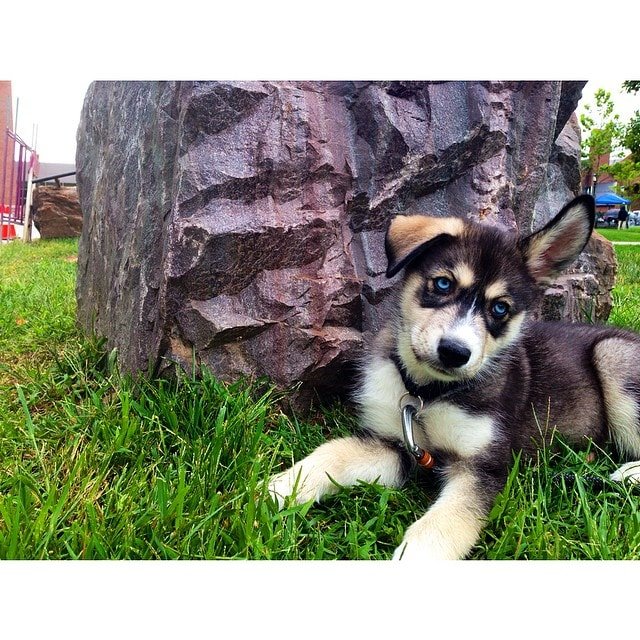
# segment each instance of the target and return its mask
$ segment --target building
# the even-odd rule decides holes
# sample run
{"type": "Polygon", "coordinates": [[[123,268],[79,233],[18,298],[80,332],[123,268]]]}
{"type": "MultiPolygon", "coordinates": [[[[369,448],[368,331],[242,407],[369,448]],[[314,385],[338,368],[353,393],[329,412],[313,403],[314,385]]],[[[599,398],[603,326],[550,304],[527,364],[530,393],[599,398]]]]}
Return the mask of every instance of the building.
{"type": "MultiPolygon", "coordinates": [[[[593,191],[594,182],[593,180],[594,176],[593,171],[590,170],[584,174],[582,181],[582,192],[594,195],[594,197],[597,197],[613,190],[616,183],[615,179],[607,173],[601,173],[597,175],[597,179],[595,183],[595,195],[593,191]]],[[[610,154],[608,153],[600,156],[596,165],[599,167],[610,164],[610,154]]]]}
{"type": "Polygon", "coordinates": [[[8,203],[10,199],[8,195],[12,184],[11,179],[11,152],[6,159],[7,166],[5,166],[5,156],[7,156],[7,142],[6,129],[13,130],[12,92],[11,85],[11,81],[0,80],[0,205],[4,204],[2,201],[4,195],[8,203]]]}

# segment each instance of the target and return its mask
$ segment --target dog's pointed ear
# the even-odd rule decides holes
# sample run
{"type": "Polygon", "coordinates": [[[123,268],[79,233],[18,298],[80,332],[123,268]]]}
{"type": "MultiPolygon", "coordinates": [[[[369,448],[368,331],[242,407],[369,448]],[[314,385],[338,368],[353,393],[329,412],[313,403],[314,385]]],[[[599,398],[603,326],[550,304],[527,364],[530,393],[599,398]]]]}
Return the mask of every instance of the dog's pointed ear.
{"type": "Polygon", "coordinates": [[[385,249],[388,262],[386,274],[389,279],[420,256],[429,248],[430,244],[438,239],[446,236],[451,237],[459,235],[464,227],[463,219],[451,217],[436,217],[421,215],[398,215],[391,222],[387,231],[385,241],[385,249]]]}
{"type": "Polygon", "coordinates": [[[530,272],[536,280],[543,282],[557,275],[572,263],[582,251],[590,238],[595,222],[595,205],[593,197],[589,195],[581,195],[570,202],[549,222],[540,230],[520,240],[518,244],[530,272]]]}

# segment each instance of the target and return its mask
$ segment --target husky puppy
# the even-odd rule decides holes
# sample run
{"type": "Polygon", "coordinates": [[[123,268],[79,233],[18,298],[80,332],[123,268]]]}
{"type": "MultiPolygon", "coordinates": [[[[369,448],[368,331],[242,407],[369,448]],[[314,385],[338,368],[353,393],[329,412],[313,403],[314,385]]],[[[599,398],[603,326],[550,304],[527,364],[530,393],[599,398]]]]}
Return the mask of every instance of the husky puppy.
{"type": "MultiPolygon", "coordinates": [[[[585,247],[594,226],[595,210],[592,196],[578,196],[541,230],[521,239],[504,230],[457,217],[396,216],[386,234],[387,277],[405,271],[398,293],[396,314],[379,334],[365,361],[356,398],[360,408],[362,434],[327,442],[269,482],[269,491],[281,508],[286,496],[298,503],[317,500],[359,480],[397,487],[403,484],[415,464],[434,465],[443,482],[439,497],[422,517],[409,527],[393,559],[456,559],[465,557],[474,546],[495,499],[504,486],[515,450],[530,453],[550,438],[554,427],[569,443],[585,444],[589,439],[600,446],[610,437],[624,456],[640,458],[639,385],[640,336],[611,327],[526,321],[545,284],[570,264],[585,247]]],[[[640,481],[640,463],[626,463],[611,478],[640,481]]]]}

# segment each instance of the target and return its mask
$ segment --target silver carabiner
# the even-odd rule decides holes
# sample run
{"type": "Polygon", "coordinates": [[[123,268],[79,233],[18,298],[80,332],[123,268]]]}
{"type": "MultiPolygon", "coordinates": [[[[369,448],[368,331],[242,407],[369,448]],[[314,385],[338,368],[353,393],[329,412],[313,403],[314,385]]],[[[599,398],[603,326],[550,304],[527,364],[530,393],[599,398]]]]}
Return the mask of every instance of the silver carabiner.
{"type": "Polygon", "coordinates": [[[434,467],[435,462],[430,453],[424,450],[415,443],[413,432],[413,417],[424,408],[423,399],[415,397],[406,392],[400,399],[400,404],[402,419],[403,436],[405,445],[408,450],[416,459],[419,465],[428,468],[434,467]]]}

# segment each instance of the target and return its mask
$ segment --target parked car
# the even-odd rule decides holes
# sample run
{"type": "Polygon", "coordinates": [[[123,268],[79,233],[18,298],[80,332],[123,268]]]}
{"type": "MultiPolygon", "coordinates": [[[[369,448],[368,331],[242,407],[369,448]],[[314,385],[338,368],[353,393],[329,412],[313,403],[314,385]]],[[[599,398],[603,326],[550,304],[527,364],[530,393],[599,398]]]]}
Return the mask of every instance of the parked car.
{"type": "Polygon", "coordinates": [[[640,224],[640,212],[639,210],[629,211],[629,216],[628,221],[630,226],[636,226],[640,224]]]}
{"type": "Polygon", "coordinates": [[[605,224],[606,226],[617,225],[618,209],[610,209],[602,214],[598,214],[597,219],[597,223],[605,224]]]}

